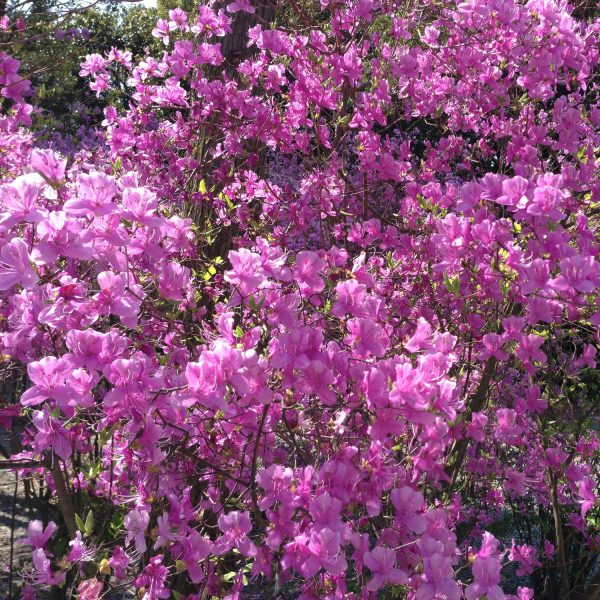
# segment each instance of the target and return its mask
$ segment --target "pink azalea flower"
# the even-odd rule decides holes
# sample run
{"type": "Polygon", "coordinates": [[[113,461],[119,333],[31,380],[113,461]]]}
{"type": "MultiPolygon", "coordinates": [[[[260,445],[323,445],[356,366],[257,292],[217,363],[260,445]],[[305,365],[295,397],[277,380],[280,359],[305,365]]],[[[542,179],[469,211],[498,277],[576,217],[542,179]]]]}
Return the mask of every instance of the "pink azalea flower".
{"type": "Polygon", "coordinates": [[[265,282],[266,276],[262,264],[262,259],[259,255],[243,248],[238,251],[230,251],[229,255],[229,259],[233,268],[224,274],[224,279],[233,285],[237,286],[241,294],[245,296],[250,294],[257,290],[265,282]]]}
{"type": "Polygon", "coordinates": [[[317,253],[310,251],[301,251],[296,256],[296,263],[293,270],[294,279],[298,284],[301,294],[306,297],[319,292],[323,290],[325,286],[325,282],[318,274],[325,266],[325,261],[319,257],[317,253]]]}
{"type": "Polygon", "coordinates": [[[346,531],[346,525],[342,522],[341,517],[342,504],[340,500],[332,497],[329,493],[326,492],[310,501],[309,508],[309,512],[314,520],[314,526],[320,528],[329,528],[334,531],[337,531],[340,535],[344,535],[346,531]]]}
{"type": "Polygon", "coordinates": [[[131,559],[127,554],[120,546],[116,546],[113,551],[111,557],[108,561],[108,565],[113,571],[114,576],[118,579],[121,580],[125,579],[127,575],[127,568],[131,559]]]}
{"type": "Polygon", "coordinates": [[[503,408],[497,410],[497,424],[494,433],[494,437],[498,440],[511,445],[520,445],[523,441],[521,438],[522,428],[517,422],[517,415],[516,411],[512,409],[503,408]]]}
{"type": "Polygon", "coordinates": [[[41,520],[32,520],[27,527],[27,536],[20,541],[20,543],[30,545],[35,549],[43,548],[58,528],[56,524],[52,521],[50,521],[45,529],[41,520]]]}
{"type": "Polygon", "coordinates": [[[174,29],[170,23],[165,19],[157,19],[156,25],[152,31],[152,35],[157,38],[162,40],[164,45],[168,45],[170,38],[170,34],[174,29]]]}
{"type": "Polygon", "coordinates": [[[371,551],[365,553],[363,558],[365,566],[372,572],[372,576],[366,587],[368,591],[375,592],[387,584],[399,585],[407,582],[407,577],[404,572],[396,567],[396,554],[394,550],[378,546],[371,551]]]}
{"type": "Polygon", "coordinates": [[[227,11],[231,13],[241,12],[240,11],[249,13],[254,15],[255,9],[248,0],[235,0],[235,1],[227,5],[227,11]]]}
{"type": "Polygon", "coordinates": [[[90,54],[92,55],[87,55],[85,61],[80,65],[81,69],[79,73],[80,76],[85,76],[94,75],[103,70],[105,66],[106,61],[101,55],[97,54],[90,54]]]}
{"type": "Polygon", "coordinates": [[[183,559],[186,563],[189,575],[192,582],[197,584],[202,581],[204,574],[199,563],[207,558],[212,551],[213,545],[209,540],[201,536],[196,530],[192,530],[183,543],[183,559]]]}
{"type": "Polygon", "coordinates": [[[224,534],[216,540],[214,546],[214,552],[217,556],[225,554],[235,547],[243,555],[249,557],[255,556],[257,551],[256,547],[247,535],[253,529],[248,512],[233,511],[225,515],[221,515],[218,520],[219,529],[224,534]]]}
{"type": "Polygon", "coordinates": [[[180,8],[169,10],[169,18],[170,20],[168,24],[169,29],[172,30],[180,29],[182,31],[187,31],[188,27],[187,22],[187,15],[185,11],[180,8]]]}
{"type": "Polygon", "coordinates": [[[29,377],[34,385],[23,393],[20,401],[23,406],[31,406],[39,404],[49,398],[59,401],[66,401],[71,397],[72,393],[66,383],[66,379],[72,371],[63,359],[49,356],[29,364],[27,368],[29,377]]]}
{"type": "Polygon", "coordinates": [[[528,213],[534,216],[548,218],[558,222],[566,216],[562,210],[564,207],[564,202],[567,195],[564,191],[560,189],[562,185],[562,177],[548,173],[539,176],[537,180],[532,200],[528,201],[525,208],[528,213]]]}
{"type": "Polygon", "coordinates": [[[34,149],[31,153],[30,161],[33,168],[45,178],[52,182],[59,182],[63,180],[65,174],[66,160],[57,158],[54,152],[50,150],[40,150],[34,149]]]}
{"type": "Polygon", "coordinates": [[[494,536],[485,531],[483,544],[481,549],[475,556],[472,568],[474,580],[465,590],[465,597],[469,600],[478,600],[485,597],[490,600],[504,600],[505,596],[500,587],[499,588],[501,566],[500,561],[500,555],[497,549],[498,543],[494,536]]]}
{"type": "Polygon", "coordinates": [[[506,341],[504,336],[493,333],[484,334],[482,341],[484,349],[479,355],[480,360],[485,360],[493,356],[495,358],[500,361],[508,360],[509,354],[503,350],[503,345],[506,341]]]}
{"type": "Polygon", "coordinates": [[[121,214],[122,217],[143,225],[150,226],[158,225],[160,221],[156,215],[158,207],[158,201],[156,195],[148,189],[142,187],[132,188],[124,188],[122,195],[124,210],[121,214]]]}
{"type": "Polygon", "coordinates": [[[516,545],[513,538],[511,549],[509,555],[509,559],[512,561],[516,561],[520,564],[516,572],[519,576],[525,575],[533,572],[534,568],[541,566],[541,563],[536,559],[537,551],[534,546],[526,545],[528,544],[516,545]]]}
{"type": "Polygon", "coordinates": [[[423,562],[424,566],[424,580],[416,590],[416,600],[430,600],[439,594],[447,600],[459,600],[461,596],[460,586],[453,580],[453,572],[450,559],[438,553],[425,557],[423,562]]]}
{"type": "Polygon", "coordinates": [[[384,355],[389,345],[389,339],[382,327],[369,318],[354,318],[348,320],[347,325],[349,333],[344,339],[344,342],[350,345],[355,345],[356,351],[360,356],[373,356],[380,357],[384,355]]]}
{"type": "Polygon", "coordinates": [[[35,452],[41,453],[49,449],[65,461],[72,455],[72,446],[70,438],[67,431],[59,420],[53,417],[49,411],[45,404],[41,410],[32,412],[32,422],[37,430],[34,443],[35,452]]]}
{"type": "Polygon", "coordinates": [[[466,431],[466,435],[472,438],[477,441],[482,442],[485,438],[485,427],[488,421],[488,417],[482,412],[474,412],[471,417],[471,421],[468,425],[466,431]]]}
{"type": "Polygon", "coordinates": [[[597,351],[595,347],[590,344],[584,345],[582,354],[576,359],[575,363],[575,367],[580,368],[586,366],[593,370],[596,366],[596,359],[597,351]]]}
{"type": "Polygon", "coordinates": [[[77,530],[75,539],[70,541],[69,545],[71,549],[67,556],[67,560],[74,562],[88,561],[93,560],[93,553],[88,549],[83,540],[81,532],[77,530]]]}
{"type": "Polygon", "coordinates": [[[0,195],[6,212],[0,213],[0,225],[7,227],[11,227],[22,221],[37,223],[44,219],[45,212],[38,207],[38,203],[39,197],[46,185],[42,177],[36,173],[28,173],[14,179],[11,183],[0,188],[0,195]]]}
{"type": "Polygon", "coordinates": [[[42,548],[35,549],[32,555],[34,571],[33,572],[33,579],[35,583],[42,585],[48,585],[50,586],[59,585],[66,579],[66,573],[62,571],[55,572],[52,569],[50,560],[42,548]]]}
{"type": "Polygon", "coordinates": [[[424,505],[424,498],[422,494],[408,486],[401,486],[403,487],[393,489],[390,493],[390,499],[396,511],[396,522],[399,527],[407,530],[413,533],[419,534],[426,530],[426,521],[422,513],[424,505]]]}
{"type": "Polygon", "coordinates": [[[127,276],[124,274],[117,274],[107,271],[99,274],[97,278],[100,289],[99,293],[95,298],[98,311],[113,314],[119,316],[122,322],[129,327],[135,327],[137,323],[138,312],[141,304],[139,297],[142,292],[135,284],[128,286],[136,292],[135,297],[131,292],[126,290],[127,284],[127,276]]]}
{"type": "Polygon", "coordinates": [[[600,271],[594,257],[588,256],[575,256],[560,260],[560,275],[550,281],[549,285],[553,288],[559,291],[568,291],[573,288],[576,292],[589,293],[595,290],[600,284],[600,271]]]}
{"type": "Polygon", "coordinates": [[[216,410],[219,409],[224,410],[228,407],[225,399],[226,387],[220,362],[214,352],[207,351],[202,353],[198,362],[191,362],[187,364],[185,374],[192,401],[196,400],[201,404],[208,408],[216,410]]]}
{"type": "Polygon", "coordinates": [[[145,532],[150,522],[150,515],[146,510],[140,509],[134,509],[125,516],[124,523],[127,533],[124,543],[128,544],[134,541],[136,551],[141,554],[145,552],[147,548],[145,536],[145,532]]]}
{"type": "Polygon", "coordinates": [[[91,212],[95,216],[104,216],[112,213],[117,210],[117,206],[112,202],[116,194],[116,184],[114,178],[101,172],[93,171],[87,174],[80,174],[77,181],[78,184],[77,195],[67,200],[64,204],[64,210],[66,214],[76,216],[89,216],[91,212]]]}
{"type": "Polygon", "coordinates": [[[595,492],[596,488],[596,483],[591,477],[584,477],[579,483],[578,495],[581,500],[581,516],[584,518],[588,511],[596,505],[597,496],[595,492]]]}
{"type": "Polygon", "coordinates": [[[100,598],[103,588],[103,583],[96,578],[92,578],[83,581],[78,585],[77,590],[80,600],[97,600],[100,598]]]}
{"type": "Polygon", "coordinates": [[[7,290],[19,284],[26,288],[32,288],[38,280],[38,277],[31,265],[30,256],[26,242],[20,238],[14,238],[8,243],[3,245],[0,249],[0,291],[7,290]]]}
{"type": "Polygon", "coordinates": [[[520,497],[525,495],[526,491],[525,482],[526,478],[525,474],[521,472],[510,468],[506,470],[505,475],[507,480],[506,483],[507,488],[512,492],[515,497],[520,497]]]}
{"type": "Polygon", "coordinates": [[[184,300],[184,294],[187,290],[190,279],[190,272],[189,268],[183,266],[176,262],[168,262],[163,268],[160,273],[159,284],[159,290],[162,296],[168,299],[182,301],[184,300]]]}
{"type": "Polygon", "coordinates": [[[529,266],[523,268],[523,281],[521,285],[521,289],[522,293],[527,294],[531,293],[539,289],[545,289],[550,278],[550,265],[549,261],[537,258],[531,262],[529,266]]]}
{"type": "Polygon", "coordinates": [[[353,279],[336,284],[336,291],[337,299],[333,304],[331,308],[331,313],[336,316],[342,318],[347,314],[351,314],[356,317],[364,316],[365,309],[364,304],[367,292],[366,286],[353,279]]]}
{"type": "Polygon", "coordinates": [[[257,476],[257,481],[266,493],[259,502],[259,506],[262,511],[272,507],[275,502],[280,501],[285,504],[290,501],[292,496],[290,491],[293,474],[293,469],[279,465],[272,465],[266,469],[262,469],[257,476]]]}
{"type": "Polygon", "coordinates": [[[515,355],[525,363],[526,366],[531,365],[532,361],[536,361],[542,364],[546,364],[548,357],[539,349],[544,343],[544,338],[533,334],[529,335],[522,335],[520,338],[519,343],[515,352],[515,355]]]}
{"type": "Polygon", "coordinates": [[[163,555],[158,555],[151,558],[141,574],[134,581],[135,587],[139,589],[144,588],[145,592],[141,595],[141,600],[156,600],[169,598],[172,592],[166,586],[166,582],[169,575],[169,570],[163,564],[163,555]]]}
{"type": "Polygon", "coordinates": [[[408,352],[416,352],[420,350],[431,350],[433,346],[432,336],[433,330],[431,326],[424,318],[420,317],[418,321],[416,330],[412,337],[404,344],[404,346],[408,352]]]}
{"type": "Polygon", "coordinates": [[[340,575],[347,567],[347,563],[340,547],[341,538],[340,534],[326,527],[318,531],[312,531],[308,542],[308,549],[311,553],[306,561],[301,565],[300,570],[304,577],[309,578],[317,574],[322,567],[332,575],[340,575]]]}

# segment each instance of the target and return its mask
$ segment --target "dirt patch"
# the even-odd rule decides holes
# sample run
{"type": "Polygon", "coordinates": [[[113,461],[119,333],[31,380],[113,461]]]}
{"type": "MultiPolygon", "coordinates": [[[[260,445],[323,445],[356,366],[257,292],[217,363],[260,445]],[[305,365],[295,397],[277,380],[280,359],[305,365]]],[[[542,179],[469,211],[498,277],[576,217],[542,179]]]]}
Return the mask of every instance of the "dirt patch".
{"type": "Polygon", "coordinates": [[[23,482],[17,480],[16,473],[6,470],[0,470],[0,598],[11,598],[11,582],[13,597],[22,580],[20,574],[30,560],[31,554],[29,546],[18,543],[26,535],[29,516],[26,508],[23,482]]]}
{"type": "MultiPolygon", "coordinates": [[[[28,567],[31,557],[31,550],[29,546],[18,543],[27,535],[27,525],[33,515],[30,508],[26,506],[24,484],[15,471],[0,468],[0,598],[11,599],[11,590],[13,599],[22,582],[21,572],[28,567]]],[[[13,432],[6,429],[0,429],[0,461],[7,459],[14,449],[13,432]]]]}

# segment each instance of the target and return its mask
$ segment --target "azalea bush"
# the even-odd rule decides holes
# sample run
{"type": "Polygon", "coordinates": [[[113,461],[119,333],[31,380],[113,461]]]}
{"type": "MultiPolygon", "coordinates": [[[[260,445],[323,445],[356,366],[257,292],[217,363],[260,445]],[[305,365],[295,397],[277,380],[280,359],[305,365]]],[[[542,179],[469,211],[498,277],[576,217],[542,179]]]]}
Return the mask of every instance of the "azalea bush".
{"type": "Polygon", "coordinates": [[[23,422],[22,449],[7,462],[46,503],[48,518],[31,520],[25,542],[31,549],[31,565],[21,571],[21,594],[28,599],[47,588],[87,600],[133,592],[140,600],[234,598],[473,600],[600,597],[599,416],[598,378],[600,159],[599,33],[598,10],[554,0],[471,0],[460,2],[374,0],[267,3],[244,0],[190,10],[172,9],[152,30],[165,49],[135,62],[126,47],[82,57],[80,72],[101,101],[117,88],[130,99],[127,110],[106,104],[100,143],[64,154],[34,146],[27,84],[10,54],[0,54],[0,83],[5,101],[0,127],[0,335],[5,372],[27,377],[27,388],[0,415],[23,422]]]}

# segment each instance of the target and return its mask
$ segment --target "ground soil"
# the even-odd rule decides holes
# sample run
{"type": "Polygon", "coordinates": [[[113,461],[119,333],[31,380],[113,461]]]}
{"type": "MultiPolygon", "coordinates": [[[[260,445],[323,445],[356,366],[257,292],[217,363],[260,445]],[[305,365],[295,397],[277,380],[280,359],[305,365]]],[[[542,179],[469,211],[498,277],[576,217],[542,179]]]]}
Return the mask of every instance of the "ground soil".
{"type": "MultiPolygon", "coordinates": [[[[0,598],[5,599],[10,598],[10,587],[12,579],[13,598],[21,579],[19,573],[26,568],[31,555],[29,546],[17,543],[25,537],[30,516],[26,508],[23,482],[17,480],[17,474],[11,470],[0,469],[0,598]]],[[[10,453],[10,432],[0,429],[0,448],[5,456],[10,453]]]]}

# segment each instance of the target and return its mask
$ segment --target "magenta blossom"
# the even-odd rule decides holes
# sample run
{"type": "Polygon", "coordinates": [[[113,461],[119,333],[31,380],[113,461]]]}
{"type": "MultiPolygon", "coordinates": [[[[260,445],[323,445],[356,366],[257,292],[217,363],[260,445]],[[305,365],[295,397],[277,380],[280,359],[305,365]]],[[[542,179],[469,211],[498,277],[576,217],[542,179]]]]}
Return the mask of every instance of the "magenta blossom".
{"type": "Polygon", "coordinates": [[[32,556],[34,570],[32,574],[33,581],[38,584],[45,585],[60,585],[65,579],[67,574],[63,571],[53,571],[51,564],[50,559],[42,548],[34,549],[32,556]]]}
{"type": "Polygon", "coordinates": [[[373,573],[373,577],[367,585],[367,590],[375,592],[388,583],[398,585],[406,583],[407,577],[403,571],[395,567],[396,561],[396,553],[391,549],[378,546],[371,551],[365,553],[363,559],[365,566],[373,573]]]}
{"type": "Polygon", "coordinates": [[[22,539],[20,543],[29,545],[36,549],[43,548],[58,528],[56,524],[52,521],[50,521],[45,529],[41,520],[32,520],[27,527],[27,536],[22,539]]]}
{"type": "Polygon", "coordinates": [[[216,540],[214,546],[214,553],[219,555],[225,554],[235,547],[241,553],[245,556],[250,557],[255,556],[257,551],[256,547],[247,535],[252,531],[252,526],[248,512],[233,511],[225,515],[220,516],[218,522],[219,528],[223,535],[216,540]]]}
{"type": "Polygon", "coordinates": [[[134,509],[125,516],[124,524],[127,531],[127,535],[125,539],[125,543],[128,544],[134,541],[136,551],[141,554],[146,551],[147,546],[146,543],[145,533],[150,521],[149,513],[145,510],[141,509],[134,509]]]}
{"type": "Polygon", "coordinates": [[[465,597],[469,600],[478,600],[482,598],[486,598],[490,600],[504,600],[505,596],[500,587],[499,588],[501,566],[500,561],[500,554],[497,549],[498,545],[498,541],[486,531],[483,535],[483,543],[481,548],[475,556],[472,568],[474,580],[465,590],[465,597]]]}
{"type": "Polygon", "coordinates": [[[60,159],[50,150],[40,150],[34,149],[31,154],[31,166],[46,179],[55,183],[61,182],[64,178],[66,165],[67,161],[64,159],[60,159]]]}
{"type": "Polygon", "coordinates": [[[25,241],[20,238],[14,238],[8,243],[3,245],[0,249],[0,290],[7,290],[19,284],[26,288],[30,288],[37,282],[38,277],[31,265],[29,250],[25,241]]]}
{"type": "Polygon", "coordinates": [[[93,578],[82,581],[77,588],[77,591],[81,600],[97,600],[100,598],[103,588],[103,583],[96,578],[93,578]]]}

